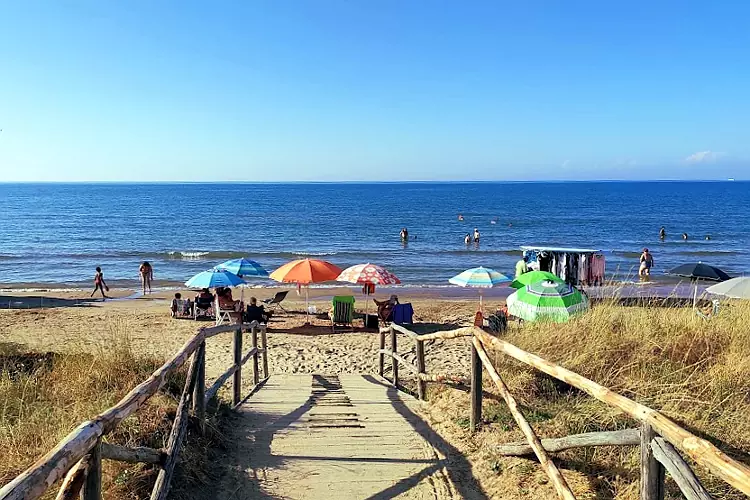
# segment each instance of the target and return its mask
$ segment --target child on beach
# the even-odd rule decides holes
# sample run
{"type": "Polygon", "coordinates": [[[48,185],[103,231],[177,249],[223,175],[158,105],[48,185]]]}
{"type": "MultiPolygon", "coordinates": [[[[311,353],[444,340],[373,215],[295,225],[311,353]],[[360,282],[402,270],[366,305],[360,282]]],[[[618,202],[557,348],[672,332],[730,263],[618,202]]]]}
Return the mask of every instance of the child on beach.
{"type": "Polygon", "coordinates": [[[97,291],[97,290],[101,292],[102,298],[106,299],[110,297],[105,295],[105,290],[109,292],[109,288],[104,280],[102,271],[100,267],[96,267],[96,273],[94,279],[95,288],[91,294],[92,298],[97,291]]]}

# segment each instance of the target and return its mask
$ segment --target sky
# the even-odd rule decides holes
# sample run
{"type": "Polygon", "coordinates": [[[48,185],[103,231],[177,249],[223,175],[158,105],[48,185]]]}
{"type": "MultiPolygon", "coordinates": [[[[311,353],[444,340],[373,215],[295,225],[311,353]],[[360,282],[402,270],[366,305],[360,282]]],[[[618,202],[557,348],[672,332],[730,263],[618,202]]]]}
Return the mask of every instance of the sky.
{"type": "Polygon", "coordinates": [[[0,181],[301,181],[696,179],[750,179],[750,29],[750,2],[661,1],[654,2],[379,0],[107,1],[30,0],[0,3],[0,181]]]}

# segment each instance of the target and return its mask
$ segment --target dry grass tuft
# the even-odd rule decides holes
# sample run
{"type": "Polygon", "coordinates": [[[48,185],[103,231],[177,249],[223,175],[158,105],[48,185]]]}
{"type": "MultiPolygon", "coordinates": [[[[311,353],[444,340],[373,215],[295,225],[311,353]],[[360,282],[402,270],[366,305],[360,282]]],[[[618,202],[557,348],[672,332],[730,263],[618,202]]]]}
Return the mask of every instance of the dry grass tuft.
{"type": "MultiPolygon", "coordinates": [[[[750,327],[750,303],[724,304],[721,314],[708,321],[700,318],[689,308],[631,307],[603,304],[567,324],[528,324],[510,329],[504,339],[528,351],[560,364],[620,393],[661,411],[691,431],[711,441],[733,457],[750,464],[750,327]]],[[[555,498],[550,487],[539,485],[529,488],[539,469],[515,465],[535,462],[524,459],[499,457],[490,451],[495,444],[524,439],[515,424],[497,405],[504,406],[485,397],[484,410],[485,427],[472,437],[466,429],[469,397],[452,389],[433,388],[428,417],[469,454],[486,491],[507,498],[555,498]]],[[[491,353],[497,368],[540,437],[554,437],[583,432],[620,429],[638,425],[619,412],[533,369],[499,353],[491,353]]],[[[638,453],[636,449],[603,447],[594,449],[580,449],[557,454],[565,475],[581,498],[634,499],[638,497],[638,453]]],[[[745,498],[741,494],[696,465],[695,469],[715,498],[745,498]]],[[[485,377],[485,389],[493,390],[492,381],[485,377]]],[[[670,484],[670,495],[675,495],[675,484],[670,484]]]]}

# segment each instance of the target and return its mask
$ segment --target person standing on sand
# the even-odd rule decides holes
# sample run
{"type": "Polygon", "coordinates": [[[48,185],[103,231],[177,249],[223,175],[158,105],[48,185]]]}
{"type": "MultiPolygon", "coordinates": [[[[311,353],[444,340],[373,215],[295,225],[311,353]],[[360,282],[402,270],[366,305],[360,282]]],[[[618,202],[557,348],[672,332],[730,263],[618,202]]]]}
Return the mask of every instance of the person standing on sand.
{"type": "Polygon", "coordinates": [[[650,270],[653,266],[654,262],[652,254],[650,254],[648,248],[644,248],[640,258],[639,277],[645,277],[650,276],[650,270]]]}
{"type": "Polygon", "coordinates": [[[151,283],[153,279],[153,269],[151,265],[148,261],[144,261],[139,268],[139,273],[142,284],[142,289],[145,296],[148,288],[148,293],[152,293],[151,287],[151,283]]]}
{"type": "Polygon", "coordinates": [[[109,288],[106,283],[103,277],[103,273],[100,267],[96,267],[96,272],[94,280],[95,287],[91,295],[92,298],[97,291],[97,290],[101,292],[102,297],[105,299],[110,297],[105,295],[105,290],[109,292],[109,288]]]}

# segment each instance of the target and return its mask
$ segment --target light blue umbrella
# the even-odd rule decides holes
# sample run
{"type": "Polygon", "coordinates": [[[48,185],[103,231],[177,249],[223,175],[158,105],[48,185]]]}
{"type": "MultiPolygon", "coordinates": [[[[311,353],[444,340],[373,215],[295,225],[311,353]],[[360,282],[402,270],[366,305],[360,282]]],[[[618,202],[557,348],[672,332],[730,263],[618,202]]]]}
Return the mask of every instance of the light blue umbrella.
{"type": "MultiPolygon", "coordinates": [[[[458,286],[476,288],[492,288],[501,284],[513,281],[506,276],[492,269],[481,267],[466,270],[450,279],[449,280],[450,283],[458,286]]],[[[480,290],[480,309],[482,306],[482,295],[480,290]]]]}
{"type": "Polygon", "coordinates": [[[228,271],[215,269],[202,272],[197,274],[188,280],[185,284],[188,288],[206,288],[231,287],[246,283],[243,279],[228,271]]]}
{"type": "Polygon", "coordinates": [[[229,260],[215,267],[215,269],[230,271],[238,276],[245,277],[268,277],[268,272],[261,267],[260,264],[252,260],[241,258],[229,260]]]}

